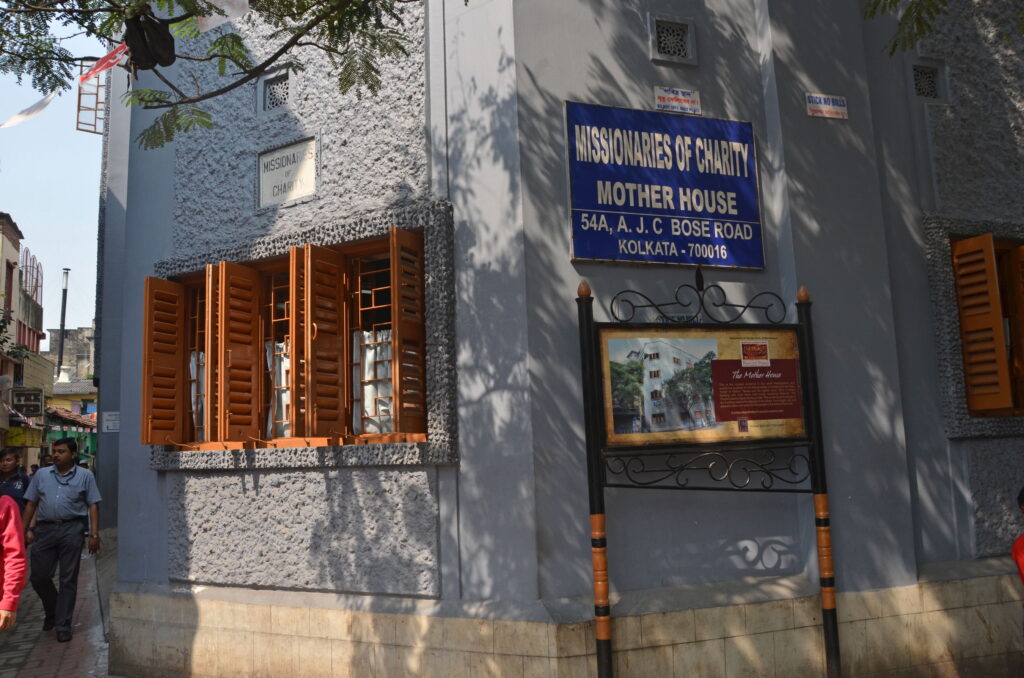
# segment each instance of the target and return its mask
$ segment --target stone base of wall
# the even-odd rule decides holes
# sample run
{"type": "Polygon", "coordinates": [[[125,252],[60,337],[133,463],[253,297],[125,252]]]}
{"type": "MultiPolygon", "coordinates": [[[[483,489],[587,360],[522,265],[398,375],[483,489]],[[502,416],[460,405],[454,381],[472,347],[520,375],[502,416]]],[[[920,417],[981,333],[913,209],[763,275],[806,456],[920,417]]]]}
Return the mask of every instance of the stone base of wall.
{"type": "MultiPolygon", "coordinates": [[[[121,592],[111,596],[110,673],[136,677],[270,677],[395,678],[404,676],[450,678],[595,678],[593,625],[586,621],[567,623],[381,613],[311,606],[266,604],[213,598],[209,588],[197,587],[186,591],[157,593],[121,592]]],[[[1020,581],[1014,574],[933,582],[876,591],[838,595],[843,677],[902,678],[989,678],[1024,675],[1024,611],[1020,581]]],[[[615,618],[613,625],[616,678],[644,677],[757,678],[811,678],[826,675],[817,596],[777,601],[682,610],[615,618]]]]}

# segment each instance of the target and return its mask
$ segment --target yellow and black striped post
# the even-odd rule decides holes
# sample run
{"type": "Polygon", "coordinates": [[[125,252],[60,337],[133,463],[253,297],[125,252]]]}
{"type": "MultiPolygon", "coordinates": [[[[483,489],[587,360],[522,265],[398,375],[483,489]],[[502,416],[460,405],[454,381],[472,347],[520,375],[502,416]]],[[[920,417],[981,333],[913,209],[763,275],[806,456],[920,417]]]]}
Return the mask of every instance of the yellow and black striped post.
{"type": "Polygon", "coordinates": [[[578,306],[585,434],[586,442],[591,543],[595,608],[595,632],[598,678],[612,678],[613,674],[611,643],[611,621],[604,500],[603,468],[599,444],[601,414],[599,410],[597,348],[593,317],[593,300],[590,287],[586,281],[581,281],[578,290],[577,302],[578,306]]]}
{"type": "Polygon", "coordinates": [[[808,290],[801,285],[797,297],[797,310],[801,333],[800,361],[804,388],[803,400],[810,444],[811,481],[814,504],[823,629],[827,678],[841,678],[841,670],[836,599],[836,588],[827,486],[824,458],[824,451],[813,335],[810,310],[811,302],[808,290]]]}

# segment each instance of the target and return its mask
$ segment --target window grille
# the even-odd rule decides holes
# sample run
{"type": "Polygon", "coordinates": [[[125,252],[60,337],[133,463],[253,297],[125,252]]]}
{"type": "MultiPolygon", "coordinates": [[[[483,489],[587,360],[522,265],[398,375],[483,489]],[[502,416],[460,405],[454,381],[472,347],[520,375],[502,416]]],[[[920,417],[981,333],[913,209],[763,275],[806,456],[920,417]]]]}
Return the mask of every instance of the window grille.
{"type": "Polygon", "coordinates": [[[283,106],[287,105],[289,94],[289,74],[287,70],[282,72],[265,78],[262,82],[262,95],[261,108],[264,113],[283,106]]]}
{"type": "Polygon", "coordinates": [[[695,65],[697,61],[695,34],[695,24],[692,19],[668,16],[648,14],[648,24],[649,56],[654,61],[695,65]]]}
{"type": "Polygon", "coordinates": [[[689,48],[689,32],[690,28],[688,24],[664,20],[655,20],[655,38],[658,55],[686,59],[690,57],[689,48]]]}
{"type": "Polygon", "coordinates": [[[913,82],[916,95],[923,98],[934,99],[940,99],[938,80],[938,69],[930,66],[915,65],[913,68],[913,82]]]}

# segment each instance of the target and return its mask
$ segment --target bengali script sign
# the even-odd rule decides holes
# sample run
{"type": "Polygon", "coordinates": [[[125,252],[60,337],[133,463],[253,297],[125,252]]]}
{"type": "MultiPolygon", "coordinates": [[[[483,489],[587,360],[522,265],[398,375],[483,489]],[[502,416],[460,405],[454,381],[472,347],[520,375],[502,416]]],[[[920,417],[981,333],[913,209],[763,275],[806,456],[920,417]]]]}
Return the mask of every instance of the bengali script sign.
{"type": "Polygon", "coordinates": [[[764,268],[755,143],[750,123],[657,112],[566,102],[566,110],[573,259],[757,268],[764,268]]]}
{"type": "Polygon", "coordinates": [[[806,435],[803,410],[797,334],[794,328],[676,328],[657,326],[600,329],[600,339],[606,439],[610,447],[676,443],[708,443],[768,439],[800,438],[806,435]]]}

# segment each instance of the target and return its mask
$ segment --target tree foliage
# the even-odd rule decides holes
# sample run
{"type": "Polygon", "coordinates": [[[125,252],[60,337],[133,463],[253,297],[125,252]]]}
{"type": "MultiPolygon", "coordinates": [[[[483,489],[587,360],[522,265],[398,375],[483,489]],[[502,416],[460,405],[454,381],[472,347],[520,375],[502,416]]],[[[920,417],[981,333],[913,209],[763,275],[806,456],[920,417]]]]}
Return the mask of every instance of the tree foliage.
{"type": "MultiPolygon", "coordinates": [[[[214,125],[212,118],[199,104],[253,81],[277,63],[300,70],[304,66],[296,47],[304,47],[325,54],[333,67],[339,91],[375,94],[381,86],[381,59],[407,55],[408,38],[403,31],[403,6],[422,0],[250,0],[250,11],[273,28],[271,39],[276,47],[263,61],[255,62],[239,33],[221,28],[205,50],[197,46],[200,35],[197,18],[223,14],[223,10],[204,0],[69,0],[20,0],[0,2],[0,73],[13,74],[20,84],[26,78],[35,89],[45,94],[55,89],[70,89],[81,62],[103,55],[75,55],[65,46],[70,38],[85,34],[100,39],[110,45],[120,42],[126,26],[144,14],[151,23],[164,25],[173,37],[175,57],[208,66],[224,79],[223,84],[203,92],[193,80],[176,82],[158,66],[151,69],[167,89],[132,90],[126,95],[123,103],[148,109],[167,109],[136,139],[143,148],[153,148],[166,144],[178,134],[214,125]]],[[[134,57],[127,67],[139,66],[134,57]]]]}
{"type": "MultiPolygon", "coordinates": [[[[898,16],[897,30],[887,44],[890,56],[899,51],[907,51],[916,46],[918,42],[933,33],[937,23],[950,8],[950,0],[867,0],[864,11],[865,17],[871,19],[886,15],[898,16]]],[[[1017,23],[1013,28],[1018,34],[1024,33],[1024,9],[1020,10],[1017,23]]],[[[953,3],[994,2],[1001,2],[1006,0],[952,0],[953,3]]],[[[1013,1],[1020,7],[1019,0],[1013,1]]]]}
{"type": "Polygon", "coordinates": [[[625,363],[611,362],[611,379],[613,407],[620,410],[639,410],[642,400],[641,396],[643,384],[643,366],[641,362],[636,360],[630,360],[625,363]]]}

